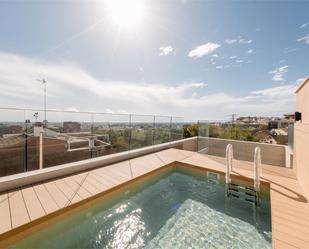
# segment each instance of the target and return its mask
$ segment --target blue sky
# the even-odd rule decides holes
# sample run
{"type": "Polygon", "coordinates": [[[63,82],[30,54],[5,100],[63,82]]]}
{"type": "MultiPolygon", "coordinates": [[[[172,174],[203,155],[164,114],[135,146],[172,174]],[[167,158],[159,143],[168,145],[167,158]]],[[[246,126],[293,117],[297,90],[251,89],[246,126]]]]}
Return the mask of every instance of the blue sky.
{"type": "MultiPolygon", "coordinates": [[[[309,73],[309,20],[308,15],[309,1],[274,1],[270,2],[178,0],[168,1],[133,0],[134,4],[143,6],[143,15],[135,26],[121,26],[112,19],[107,1],[0,1],[0,106],[42,108],[42,87],[34,79],[44,77],[48,82],[48,109],[58,109],[123,113],[142,113],[185,116],[186,120],[207,119],[224,119],[234,112],[243,115],[277,115],[295,111],[295,88],[309,73]]],[[[126,15],[132,8],[127,6],[122,10],[121,0],[118,8],[126,15]]]]}

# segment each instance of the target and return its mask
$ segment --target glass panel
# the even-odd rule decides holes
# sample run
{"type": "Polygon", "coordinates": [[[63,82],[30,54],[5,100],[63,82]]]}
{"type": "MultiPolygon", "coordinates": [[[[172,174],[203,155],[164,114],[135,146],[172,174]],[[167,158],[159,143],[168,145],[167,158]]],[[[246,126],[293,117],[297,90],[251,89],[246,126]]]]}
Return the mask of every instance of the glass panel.
{"type": "MultiPolygon", "coordinates": [[[[88,113],[67,112],[53,111],[47,111],[47,118],[46,127],[44,128],[43,147],[43,166],[44,168],[61,164],[83,160],[93,157],[93,152],[91,149],[93,139],[92,138],[92,120],[93,122],[92,114],[88,113]]],[[[34,135],[39,141],[39,135],[40,127],[36,125],[34,128],[39,132],[34,131],[34,135]]],[[[39,148],[39,142],[38,144],[38,150],[39,148]]]]}
{"type": "Polygon", "coordinates": [[[171,132],[171,141],[174,141],[183,139],[183,128],[184,118],[180,117],[172,117],[171,132]]]}
{"type": "Polygon", "coordinates": [[[94,156],[101,156],[115,153],[129,150],[130,128],[129,121],[130,117],[129,115],[107,114],[94,114],[93,134],[95,141],[94,152],[95,152],[94,156]]]}
{"type": "MultiPolygon", "coordinates": [[[[208,155],[222,158],[222,163],[225,156],[226,145],[233,144],[234,159],[244,161],[253,162],[254,158],[254,151],[256,147],[261,147],[262,163],[285,167],[286,163],[285,146],[273,146],[273,144],[280,145],[286,145],[288,141],[288,128],[285,127],[275,128],[270,125],[274,122],[266,123],[259,122],[251,123],[236,122],[234,123],[226,121],[199,121],[199,136],[200,134],[198,145],[199,152],[208,154],[208,155]]],[[[235,161],[235,165],[237,165],[238,161],[235,161]]]]}
{"type": "Polygon", "coordinates": [[[142,115],[131,115],[131,132],[130,149],[135,149],[153,145],[154,139],[154,131],[153,133],[154,127],[154,116],[142,115]]]}
{"type": "Polygon", "coordinates": [[[209,132],[210,124],[206,121],[198,121],[198,152],[203,153],[203,154],[207,153],[208,148],[209,144],[209,132]]]}
{"type": "Polygon", "coordinates": [[[25,112],[22,110],[18,110],[0,109],[0,177],[20,173],[26,171],[26,149],[27,147],[25,131],[25,112]]]}
{"type": "MultiPolygon", "coordinates": [[[[44,132],[43,123],[45,119],[45,112],[41,110],[37,110],[33,109],[35,110],[26,110],[25,113],[25,118],[27,122],[27,155],[27,169],[28,171],[35,170],[39,169],[39,165],[40,145],[40,132],[44,132]]],[[[43,140],[43,150],[44,148],[44,138],[43,140]]]]}
{"type": "Polygon", "coordinates": [[[168,142],[175,140],[182,139],[183,135],[183,118],[178,118],[163,116],[141,115],[117,114],[107,114],[80,112],[60,111],[46,111],[34,109],[29,109],[25,110],[0,108],[0,176],[4,176],[43,168],[50,167],[62,164],[110,154],[168,142]]]}
{"type": "Polygon", "coordinates": [[[160,144],[165,143],[170,141],[171,137],[171,117],[159,116],[155,116],[155,120],[154,139],[154,144],[160,144]]]}

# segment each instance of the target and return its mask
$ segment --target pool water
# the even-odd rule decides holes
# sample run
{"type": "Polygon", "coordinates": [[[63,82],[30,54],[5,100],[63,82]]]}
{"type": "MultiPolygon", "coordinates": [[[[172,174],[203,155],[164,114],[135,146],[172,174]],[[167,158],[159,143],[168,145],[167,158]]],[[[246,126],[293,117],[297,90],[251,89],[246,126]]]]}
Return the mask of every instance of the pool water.
{"type": "Polygon", "coordinates": [[[10,248],[127,248],[228,248],[255,249],[271,248],[271,229],[269,200],[266,195],[259,209],[254,211],[253,204],[232,198],[225,199],[225,185],[206,177],[206,174],[199,176],[177,172],[173,172],[163,176],[150,184],[141,186],[138,190],[129,190],[118,199],[116,203],[105,201],[70,217],[34,234],[15,244],[10,248]]]}

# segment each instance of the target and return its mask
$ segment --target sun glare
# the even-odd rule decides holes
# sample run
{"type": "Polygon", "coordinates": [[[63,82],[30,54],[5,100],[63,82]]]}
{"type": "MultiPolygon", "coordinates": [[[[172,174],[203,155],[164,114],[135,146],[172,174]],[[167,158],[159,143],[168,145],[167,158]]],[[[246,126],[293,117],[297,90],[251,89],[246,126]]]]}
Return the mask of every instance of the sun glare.
{"type": "Polygon", "coordinates": [[[145,11],[144,0],[106,0],[106,9],[108,17],[111,21],[114,24],[121,28],[125,28],[130,29],[135,28],[141,25],[143,21],[145,15],[145,11]]]}

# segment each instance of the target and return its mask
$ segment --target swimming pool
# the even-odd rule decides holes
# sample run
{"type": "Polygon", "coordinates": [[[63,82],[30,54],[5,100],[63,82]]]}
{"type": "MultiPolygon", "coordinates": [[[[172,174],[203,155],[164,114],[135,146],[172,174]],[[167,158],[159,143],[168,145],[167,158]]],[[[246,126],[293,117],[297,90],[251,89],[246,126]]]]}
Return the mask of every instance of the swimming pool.
{"type": "Polygon", "coordinates": [[[112,198],[105,200],[49,226],[14,244],[9,248],[150,248],[247,248],[254,249],[271,248],[271,225],[269,195],[266,190],[263,196],[260,208],[255,211],[251,203],[232,198],[226,199],[225,194],[225,183],[205,174],[174,170],[160,176],[128,189],[127,191],[112,198]]]}

